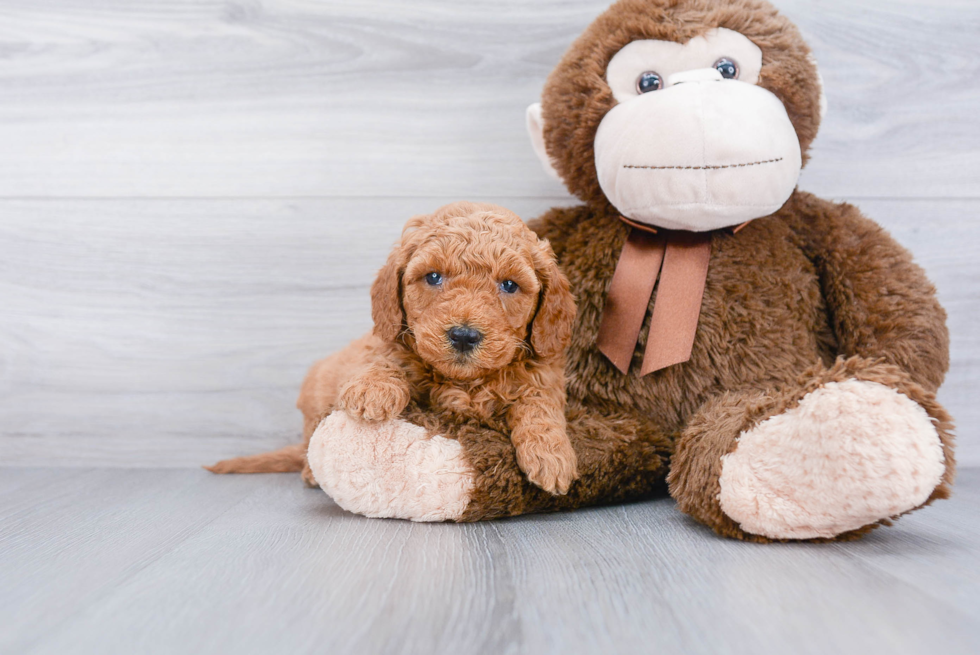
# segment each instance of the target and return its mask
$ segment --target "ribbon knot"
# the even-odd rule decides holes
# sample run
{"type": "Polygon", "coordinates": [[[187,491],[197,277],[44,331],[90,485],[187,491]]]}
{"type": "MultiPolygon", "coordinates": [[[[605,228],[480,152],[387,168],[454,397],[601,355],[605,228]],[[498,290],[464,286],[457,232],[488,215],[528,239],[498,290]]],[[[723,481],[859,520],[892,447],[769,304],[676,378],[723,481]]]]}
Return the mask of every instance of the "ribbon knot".
{"type": "Polygon", "coordinates": [[[711,233],[680,231],[658,231],[624,219],[632,227],[614,273],[603,311],[597,342],[598,349],[625,375],[628,371],[650,299],[659,279],[641,371],[641,376],[690,359],[702,303],[711,251],[711,233]]]}

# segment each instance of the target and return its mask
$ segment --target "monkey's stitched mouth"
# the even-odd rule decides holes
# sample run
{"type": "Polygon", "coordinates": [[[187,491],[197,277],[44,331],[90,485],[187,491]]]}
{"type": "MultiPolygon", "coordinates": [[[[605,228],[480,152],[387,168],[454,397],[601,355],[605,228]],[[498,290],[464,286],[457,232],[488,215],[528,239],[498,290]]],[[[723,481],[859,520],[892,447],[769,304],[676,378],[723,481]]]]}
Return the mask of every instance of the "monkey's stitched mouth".
{"type": "Polygon", "coordinates": [[[774,163],[783,161],[783,157],[778,158],[737,164],[721,165],[689,166],[662,166],[640,165],[624,165],[623,168],[628,169],[667,170],[713,170],[735,168],[748,167],[774,163]]]}

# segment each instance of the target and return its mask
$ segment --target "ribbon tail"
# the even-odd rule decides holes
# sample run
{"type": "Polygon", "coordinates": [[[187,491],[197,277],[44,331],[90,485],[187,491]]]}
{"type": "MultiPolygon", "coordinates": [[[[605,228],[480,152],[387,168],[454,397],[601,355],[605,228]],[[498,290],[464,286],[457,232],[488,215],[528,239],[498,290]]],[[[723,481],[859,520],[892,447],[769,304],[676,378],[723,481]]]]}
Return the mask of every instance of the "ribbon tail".
{"type": "Polygon", "coordinates": [[[690,359],[697,328],[710,258],[712,237],[709,233],[673,232],[667,243],[641,371],[641,376],[690,359]]]}
{"type": "Polygon", "coordinates": [[[628,372],[647,308],[665,255],[666,241],[663,236],[632,228],[622,251],[605,302],[597,339],[597,347],[624,375],[628,372]]]}

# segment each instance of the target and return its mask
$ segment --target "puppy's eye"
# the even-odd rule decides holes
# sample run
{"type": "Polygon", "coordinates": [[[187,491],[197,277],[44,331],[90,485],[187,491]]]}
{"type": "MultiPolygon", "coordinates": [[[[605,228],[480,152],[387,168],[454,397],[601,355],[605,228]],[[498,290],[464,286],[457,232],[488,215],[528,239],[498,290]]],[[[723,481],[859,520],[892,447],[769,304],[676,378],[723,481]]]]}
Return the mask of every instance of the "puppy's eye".
{"type": "Polygon", "coordinates": [[[737,63],[733,60],[727,57],[723,57],[716,62],[713,66],[725,79],[737,79],[739,71],[737,63]]]}
{"type": "Polygon", "coordinates": [[[499,288],[505,293],[510,294],[516,293],[519,289],[519,285],[512,280],[505,280],[499,284],[499,288]]]}
{"type": "Polygon", "coordinates": [[[661,89],[663,85],[663,81],[660,75],[652,71],[648,71],[643,73],[637,78],[636,85],[636,91],[641,94],[661,89]]]}
{"type": "Polygon", "coordinates": [[[427,283],[431,286],[438,286],[442,284],[443,278],[441,274],[437,272],[430,272],[424,278],[427,283]]]}

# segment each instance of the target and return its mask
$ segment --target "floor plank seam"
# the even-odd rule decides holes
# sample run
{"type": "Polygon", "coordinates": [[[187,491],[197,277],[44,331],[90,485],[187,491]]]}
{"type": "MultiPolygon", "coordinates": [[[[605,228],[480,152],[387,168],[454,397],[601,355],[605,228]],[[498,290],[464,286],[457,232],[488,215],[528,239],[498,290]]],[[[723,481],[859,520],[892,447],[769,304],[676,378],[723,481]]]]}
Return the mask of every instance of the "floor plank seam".
{"type": "Polygon", "coordinates": [[[232,504],[208,520],[192,529],[186,530],[184,536],[155,557],[130,570],[128,574],[111,587],[99,594],[84,606],[65,615],[56,626],[52,626],[47,632],[29,644],[26,648],[32,651],[43,646],[44,641],[52,639],[65,630],[69,628],[72,622],[86,612],[99,605],[107,602],[117,594],[121,593],[126,584],[143,572],[161,562],[189,540],[200,534],[218,520],[254,496],[265,492],[265,489],[258,488],[250,492],[247,492],[232,504]]]}

